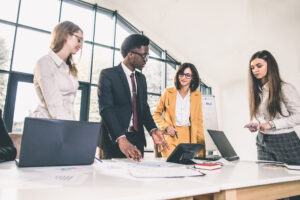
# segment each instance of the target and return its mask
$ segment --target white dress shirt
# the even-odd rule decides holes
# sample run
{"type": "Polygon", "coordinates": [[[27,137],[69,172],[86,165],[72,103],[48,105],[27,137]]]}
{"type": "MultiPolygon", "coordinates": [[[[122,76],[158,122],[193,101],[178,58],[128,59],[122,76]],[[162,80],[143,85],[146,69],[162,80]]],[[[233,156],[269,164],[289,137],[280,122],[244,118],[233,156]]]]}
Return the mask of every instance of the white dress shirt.
{"type": "Polygon", "coordinates": [[[77,89],[78,89],[79,85],[78,79],[71,74],[70,73],[69,66],[55,53],[51,49],[48,54],[39,59],[34,69],[34,85],[37,95],[39,99],[39,104],[33,114],[33,117],[43,118],[60,119],[71,120],[75,120],[75,116],[73,107],[77,89]]]}
{"type": "MultiPolygon", "coordinates": [[[[127,79],[128,83],[131,96],[131,100],[132,98],[132,85],[130,76],[133,72],[135,76],[135,71],[131,72],[133,71],[129,70],[129,68],[125,66],[126,65],[122,62],[121,64],[122,68],[125,73],[125,75],[127,79]]],[[[133,113],[131,116],[129,127],[132,126],[133,126],[133,113]]],[[[135,79],[134,77],[136,88],[137,86],[136,77],[135,79]]],[[[136,90],[137,92],[137,87],[136,90]]]]}
{"type": "Polygon", "coordinates": [[[175,114],[176,122],[176,126],[190,126],[190,90],[189,90],[186,96],[183,99],[182,97],[179,92],[178,90],[177,92],[176,103],[175,114]]]}
{"type": "Polygon", "coordinates": [[[281,89],[283,97],[283,102],[281,102],[281,106],[282,114],[285,116],[281,116],[278,112],[273,120],[271,117],[267,109],[267,104],[269,96],[269,87],[267,82],[262,88],[262,92],[261,97],[262,101],[258,109],[258,112],[256,116],[256,120],[260,123],[265,123],[269,121],[273,121],[275,125],[275,130],[271,129],[267,131],[266,131],[262,133],[269,134],[275,134],[288,133],[294,131],[293,127],[300,124],[300,97],[295,88],[290,84],[286,83],[282,83],[281,89]]]}

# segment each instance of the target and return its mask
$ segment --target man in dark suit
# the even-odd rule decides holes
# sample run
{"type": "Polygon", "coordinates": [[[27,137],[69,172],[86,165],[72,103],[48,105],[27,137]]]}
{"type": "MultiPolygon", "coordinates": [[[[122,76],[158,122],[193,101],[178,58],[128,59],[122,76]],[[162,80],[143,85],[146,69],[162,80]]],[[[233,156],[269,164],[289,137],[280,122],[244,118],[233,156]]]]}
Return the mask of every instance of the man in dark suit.
{"type": "Polygon", "coordinates": [[[10,137],[9,136],[3,120],[2,115],[2,111],[0,108],[0,162],[12,160],[14,160],[16,156],[16,150],[12,142],[10,137]]]}
{"type": "Polygon", "coordinates": [[[100,76],[98,86],[98,93],[99,111],[102,118],[99,143],[100,147],[103,152],[103,157],[107,159],[112,158],[126,158],[138,161],[143,157],[144,149],[146,142],[144,131],[144,125],[152,137],[154,141],[162,150],[166,150],[169,146],[163,136],[165,132],[157,129],[157,128],[150,112],[149,106],[147,102],[147,85],[145,76],[137,70],[142,70],[148,60],[149,50],[149,39],[142,35],[134,34],[127,37],[124,41],[121,47],[121,52],[124,59],[118,66],[102,70],[100,76]]]}

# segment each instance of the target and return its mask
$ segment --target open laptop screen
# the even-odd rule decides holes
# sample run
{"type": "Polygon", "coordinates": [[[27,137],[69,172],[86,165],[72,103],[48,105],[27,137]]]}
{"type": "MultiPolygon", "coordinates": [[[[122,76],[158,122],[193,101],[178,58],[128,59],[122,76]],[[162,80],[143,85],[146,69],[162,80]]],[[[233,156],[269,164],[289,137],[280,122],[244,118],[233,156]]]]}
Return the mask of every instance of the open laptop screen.
{"type": "Polygon", "coordinates": [[[211,130],[207,130],[222,156],[223,157],[228,160],[235,160],[239,159],[239,158],[236,153],[232,146],[225,135],[223,131],[211,130]]]}

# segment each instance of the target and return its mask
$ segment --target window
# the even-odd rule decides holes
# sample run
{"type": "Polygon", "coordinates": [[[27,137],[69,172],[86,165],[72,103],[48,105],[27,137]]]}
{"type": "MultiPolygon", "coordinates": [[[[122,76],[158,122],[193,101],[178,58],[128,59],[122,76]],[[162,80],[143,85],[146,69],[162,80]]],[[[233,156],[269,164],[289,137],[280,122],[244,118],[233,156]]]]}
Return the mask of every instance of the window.
{"type": "Polygon", "coordinates": [[[63,1],[61,17],[61,21],[67,21],[65,20],[71,21],[76,24],[83,30],[84,38],[85,40],[92,41],[93,36],[94,14],[93,9],[92,7],[82,6],[79,4],[75,3],[71,1],[63,1]]]}
{"type": "Polygon", "coordinates": [[[82,81],[89,82],[90,76],[91,61],[92,51],[92,45],[88,43],[84,43],[82,48],[80,51],[82,52],[78,52],[74,57],[74,62],[78,64],[77,65],[79,80],[82,81]]]}
{"type": "Polygon", "coordinates": [[[6,73],[0,73],[0,107],[3,112],[4,108],[4,105],[6,97],[6,92],[8,80],[8,74],[6,73]]]}
{"type": "Polygon", "coordinates": [[[162,88],[163,78],[162,74],[165,63],[163,62],[152,59],[149,59],[142,72],[146,77],[147,82],[148,92],[160,94],[162,92],[162,88]]]}
{"type": "Polygon", "coordinates": [[[120,18],[117,19],[116,34],[116,47],[119,48],[121,47],[121,45],[125,38],[131,34],[137,33],[139,32],[133,29],[133,28],[129,26],[124,22],[122,22],[124,21],[120,18]]]}
{"type": "Polygon", "coordinates": [[[0,19],[9,21],[14,22],[16,21],[17,17],[18,8],[19,0],[11,0],[7,1],[2,1],[0,8],[0,19]]]}
{"type": "Polygon", "coordinates": [[[112,67],[113,63],[112,64],[113,56],[113,51],[114,50],[99,46],[95,46],[94,49],[93,68],[92,79],[92,83],[97,84],[98,84],[98,81],[101,70],[105,68],[112,67]]]}
{"type": "Polygon", "coordinates": [[[91,91],[90,104],[89,121],[98,122],[100,121],[99,109],[98,102],[97,87],[93,86],[92,85],[91,91]]]}
{"type": "Polygon", "coordinates": [[[171,87],[175,87],[174,83],[174,79],[176,74],[176,66],[175,64],[167,63],[167,66],[166,71],[167,77],[166,79],[167,83],[166,87],[168,88],[171,87]]]}
{"type": "Polygon", "coordinates": [[[49,51],[51,39],[51,34],[39,32],[32,30],[19,27],[17,33],[16,42],[14,56],[13,65],[12,67],[14,71],[17,71],[29,73],[33,73],[33,70],[35,65],[37,61],[41,56],[46,55],[49,51]]]}
{"type": "Polygon", "coordinates": [[[21,5],[20,15],[19,19],[19,23],[22,24],[45,30],[52,31],[53,27],[57,24],[59,20],[59,16],[60,2],[59,0],[46,1],[26,0],[22,0],[21,5]]]}
{"type": "Polygon", "coordinates": [[[98,43],[110,46],[113,46],[114,36],[114,24],[113,15],[110,13],[102,12],[98,11],[96,17],[96,21],[95,38],[95,42],[98,43]]]}
{"type": "MultiPolygon", "coordinates": [[[[142,33],[116,12],[87,3],[83,1],[63,0],[46,0],[42,1],[30,0],[9,0],[1,4],[0,10],[0,108],[4,109],[6,124],[9,131],[22,131],[23,127],[24,118],[31,115],[38,105],[38,101],[32,81],[33,77],[33,69],[38,59],[42,56],[48,54],[51,41],[51,33],[58,22],[68,20],[73,22],[79,26],[83,31],[85,41],[83,45],[82,53],[78,53],[73,57],[78,69],[80,85],[74,104],[74,109],[77,120],[100,122],[100,118],[98,105],[97,86],[100,73],[102,69],[118,65],[123,59],[120,50],[121,45],[124,39],[129,35],[133,33],[142,33]],[[4,105],[6,101],[8,105],[4,105]],[[19,17],[17,21],[18,13],[19,17]]],[[[148,88],[148,103],[153,114],[161,94],[166,87],[172,87],[176,69],[179,63],[151,40],[149,50],[150,58],[142,73],[146,76],[148,88]]],[[[203,94],[211,94],[211,88],[202,83],[199,88],[203,94]]],[[[147,136],[148,145],[147,150],[153,149],[153,143],[151,137],[147,136]]]]}
{"type": "Polygon", "coordinates": [[[10,25],[2,24],[0,22],[0,31],[1,29],[0,36],[0,69],[7,70],[9,70],[10,67],[11,55],[13,43],[13,39],[14,35],[15,27],[10,25]]]}
{"type": "Polygon", "coordinates": [[[38,99],[36,94],[35,91],[33,83],[29,83],[23,82],[19,81],[21,82],[18,82],[16,99],[14,116],[13,123],[13,127],[12,131],[15,132],[22,132],[24,123],[24,118],[32,116],[32,115],[38,104],[38,99]]]}

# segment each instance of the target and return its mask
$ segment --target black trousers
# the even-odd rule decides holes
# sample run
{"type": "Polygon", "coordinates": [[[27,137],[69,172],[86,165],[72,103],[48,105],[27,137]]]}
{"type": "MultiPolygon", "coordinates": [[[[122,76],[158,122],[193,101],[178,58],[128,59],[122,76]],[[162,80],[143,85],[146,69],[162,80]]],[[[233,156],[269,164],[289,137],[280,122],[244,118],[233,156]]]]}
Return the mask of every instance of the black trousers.
{"type": "MultiPolygon", "coordinates": [[[[134,131],[133,132],[129,132],[125,133],[125,135],[128,141],[132,144],[137,147],[142,154],[142,157],[144,157],[144,141],[142,133],[134,131]]],[[[103,159],[120,158],[126,158],[126,157],[121,151],[117,142],[110,151],[103,151],[103,159]]]]}

